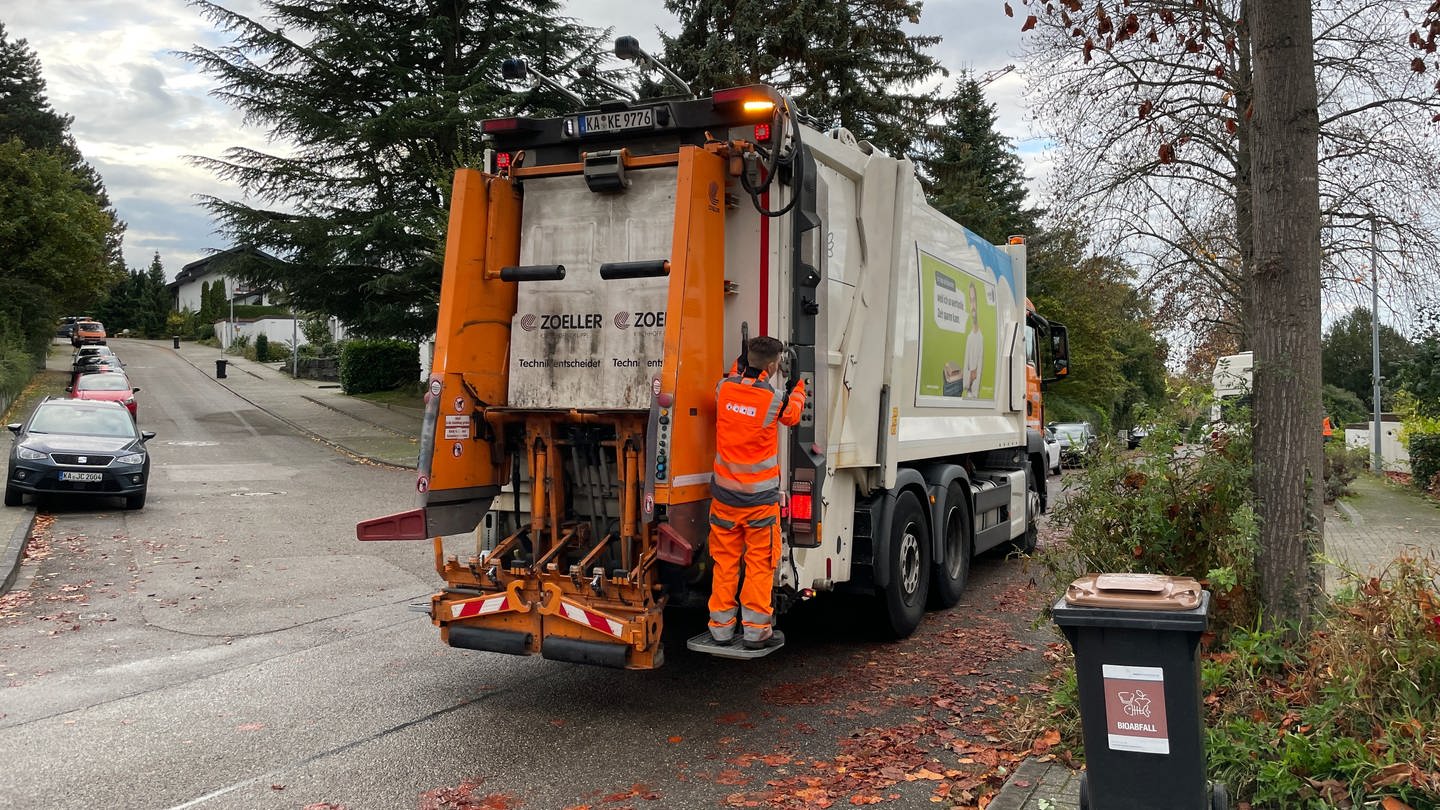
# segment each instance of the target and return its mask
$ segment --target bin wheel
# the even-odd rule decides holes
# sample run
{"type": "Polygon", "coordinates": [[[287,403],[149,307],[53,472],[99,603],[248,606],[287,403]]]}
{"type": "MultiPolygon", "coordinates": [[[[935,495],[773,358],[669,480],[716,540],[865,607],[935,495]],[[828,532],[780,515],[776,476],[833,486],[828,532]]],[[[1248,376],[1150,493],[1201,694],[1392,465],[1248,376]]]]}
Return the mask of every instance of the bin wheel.
{"type": "Polygon", "coordinates": [[[1228,810],[1228,792],[1224,784],[1219,782],[1212,782],[1210,785],[1211,790],[1210,805],[1211,810],[1228,810]]]}
{"type": "Polygon", "coordinates": [[[1079,795],[1079,806],[1080,810],[1089,810],[1090,806],[1088,791],[1088,781],[1087,774],[1083,772],[1080,774],[1079,795]]]}

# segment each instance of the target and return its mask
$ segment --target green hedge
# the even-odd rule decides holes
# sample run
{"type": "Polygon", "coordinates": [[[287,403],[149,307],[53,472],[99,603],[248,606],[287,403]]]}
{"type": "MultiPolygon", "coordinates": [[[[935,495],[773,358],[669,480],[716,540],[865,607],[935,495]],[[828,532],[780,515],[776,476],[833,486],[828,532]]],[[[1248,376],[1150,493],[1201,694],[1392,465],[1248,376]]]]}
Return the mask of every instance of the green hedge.
{"type": "Polygon", "coordinates": [[[344,344],[340,356],[340,380],[343,391],[348,394],[366,393],[375,391],[390,390],[418,380],[420,375],[418,348],[416,344],[400,340],[353,340],[344,344]]]}
{"type": "MultiPolygon", "coordinates": [[[[233,307],[235,319],[258,319],[268,317],[286,318],[291,317],[291,311],[288,306],[268,305],[237,304],[233,307]]],[[[220,315],[221,319],[228,319],[229,312],[228,308],[220,315]]]]}
{"type": "Polygon", "coordinates": [[[20,346],[0,344],[0,400],[11,400],[23,390],[33,376],[35,368],[33,357],[20,346]]]}
{"type": "Polygon", "coordinates": [[[1440,486],[1440,481],[1436,480],[1440,473],[1440,433],[1412,434],[1409,439],[1409,451],[1413,482],[1419,488],[1427,491],[1433,486],[1440,486]]]}
{"type": "Polygon", "coordinates": [[[269,350],[268,335],[261,333],[256,336],[254,345],[256,358],[257,361],[262,363],[269,362],[269,350]]]}

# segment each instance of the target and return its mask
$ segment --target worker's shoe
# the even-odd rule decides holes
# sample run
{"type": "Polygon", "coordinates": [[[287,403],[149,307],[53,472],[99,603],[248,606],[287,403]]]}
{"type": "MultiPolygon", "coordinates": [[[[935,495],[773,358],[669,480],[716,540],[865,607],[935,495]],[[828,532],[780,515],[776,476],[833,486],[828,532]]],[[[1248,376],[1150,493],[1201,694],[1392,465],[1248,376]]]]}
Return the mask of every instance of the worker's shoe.
{"type": "Polygon", "coordinates": [[[763,637],[756,639],[745,638],[742,643],[744,648],[748,650],[760,650],[781,647],[785,642],[783,632],[767,628],[763,637]]]}

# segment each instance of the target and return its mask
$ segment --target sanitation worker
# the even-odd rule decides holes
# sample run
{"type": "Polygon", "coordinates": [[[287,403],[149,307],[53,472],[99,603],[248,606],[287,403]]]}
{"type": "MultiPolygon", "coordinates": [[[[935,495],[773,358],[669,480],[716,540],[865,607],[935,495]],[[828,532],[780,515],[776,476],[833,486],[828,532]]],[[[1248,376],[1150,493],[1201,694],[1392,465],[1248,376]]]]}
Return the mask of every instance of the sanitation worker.
{"type": "Polygon", "coordinates": [[[1322,432],[1323,442],[1328,442],[1332,440],[1333,436],[1333,430],[1330,417],[1326,415],[1323,420],[1322,425],[1322,432]]]}
{"type": "Polygon", "coordinates": [[[709,630],[716,643],[729,644],[735,640],[737,620],[743,626],[743,647],[754,650],[782,645],[784,635],[774,630],[772,595],[774,572],[780,556],[780,505],[779,424],[794,426],[799,421],[806,394],[802,379],[783,395],[772,386],[785,345],[780,340],[760,335],[745,343],[745,358],[717,386],[717,452],[712,477],[709,546],[714,565],[709,611],[709,630]],[[743,586],[739,581],[742,558],[745,569],[743,586]]]}

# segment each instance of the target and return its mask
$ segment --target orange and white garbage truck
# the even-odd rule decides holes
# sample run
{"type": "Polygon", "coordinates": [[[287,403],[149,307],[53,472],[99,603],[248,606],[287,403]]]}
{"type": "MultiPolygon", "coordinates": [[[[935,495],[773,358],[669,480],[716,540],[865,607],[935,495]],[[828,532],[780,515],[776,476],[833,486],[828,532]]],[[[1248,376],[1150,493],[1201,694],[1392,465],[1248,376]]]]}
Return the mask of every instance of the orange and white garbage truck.
{"type": "Polygon", "coordinates": [[[1034,395],[1042,377],[1063,377],[1068,361],[1064,328],[1027,311],[1024,239],[993,245],[929,207],[910,161],[885,154],[844,129],[816,130],[775,89],[758,85],[716,91],[710,96],[611,101],[564,116],[492,118],[481,125],[491,143],[483,169],[460,168],[454,178],[437,328],[413,510],[359,523],[360,540],[431,540],[442,586],[430,599],[429,614],[450,646],[636,669],[659,667],[665,608],[702,600],[709,584],[708,511],[715,446],[715,390],[748,335],[775,335],[789,347],[783,375],[806,381],[807,403],[799,425],[782,431],[783,545],[774,581],[776,612],[830,590],[872,594],[883,625],[897,637],[913,632],[928,606],[951,607],[962,597],[972,556],[1004,544],[1033,549],[1046,467],[1034,395]]]}

